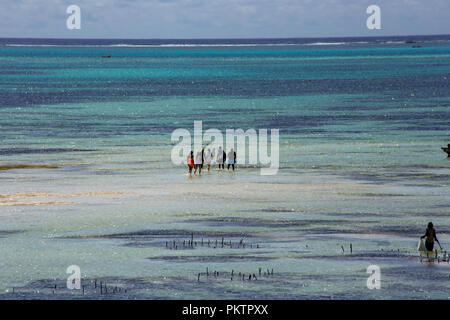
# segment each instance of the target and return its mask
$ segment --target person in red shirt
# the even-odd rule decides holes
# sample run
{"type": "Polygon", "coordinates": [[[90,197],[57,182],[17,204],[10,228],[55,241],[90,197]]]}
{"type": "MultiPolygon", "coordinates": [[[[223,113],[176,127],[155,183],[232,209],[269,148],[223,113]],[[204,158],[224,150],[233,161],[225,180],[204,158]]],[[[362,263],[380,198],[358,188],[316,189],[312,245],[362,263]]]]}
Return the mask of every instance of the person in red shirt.
{"type": "Polygon", "coordinates": [[[192,170],[194,166],[193,152],[192,150],[188,156],[187,161],[189,177],[192,177],[192,170]]]}

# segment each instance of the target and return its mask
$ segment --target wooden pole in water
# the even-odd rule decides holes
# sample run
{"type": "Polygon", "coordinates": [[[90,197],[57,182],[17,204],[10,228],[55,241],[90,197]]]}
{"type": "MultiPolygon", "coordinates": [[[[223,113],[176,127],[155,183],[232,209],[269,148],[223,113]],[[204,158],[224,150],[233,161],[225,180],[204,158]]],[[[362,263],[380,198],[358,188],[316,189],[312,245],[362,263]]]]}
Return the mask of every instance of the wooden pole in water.
{"type": "Polygon", "coordinates": [[[350,242],[350,253],[352,253],[352,244],[350,242]]]}

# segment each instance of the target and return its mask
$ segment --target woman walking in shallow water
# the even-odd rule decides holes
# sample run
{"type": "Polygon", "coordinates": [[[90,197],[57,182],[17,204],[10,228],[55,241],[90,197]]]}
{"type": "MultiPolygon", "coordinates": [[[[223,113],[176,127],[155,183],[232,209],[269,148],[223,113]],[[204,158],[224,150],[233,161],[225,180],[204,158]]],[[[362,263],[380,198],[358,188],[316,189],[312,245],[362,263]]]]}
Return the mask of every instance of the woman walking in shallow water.
{"type": "Polygon", "coordinates": [[[442,248],[436,236],[436,232],[435,230],[432,222],[429,222],[424,235],[420,237],[422,238],[421,239],[425,238],[425,246],[428,251],[432,251],[434,247],[434,239],[438,243],[441,250],[442,250],[442,248]]]}
{"type": "Polygon", "coordinates": [[[201,175],[202,165],[203,162],[202,153],[201,151],[198,151],[194,159],[194,176],[196,173],[198,169],[199,173],[199,177],[201,175]]]}
{"type": "Polygon", "coordinates": [[[228,170],[230,169],[230,165],[231,165],[234,172],[235,168],[235,153],[232,147],[231,150],[229,152],[227,158],[228,156],[228,164],[227,168],[228,170]]]}
{"type": "Polygon", "coordinates": [[[217,152],[217,156],[216,161],[219,166],[219,170],[222,169],[224,169],[224,153],[222,147],[219,147],[217,152]]]}
{"type": "Polygon", "coordinates": [[[204,156],[205,164],[206,162],[208,173],[210,170],[212,157],[211,152],[212,151],[208,148],[209,149],[205,152],[204,156]]]}
{"type": "Polygon", "coordinates": [[[187,158],[187,162],[188,168],[189,177],[192,177],[192,169],[194,166],[194,160],[193,151],[191,151],[187,158]]]}

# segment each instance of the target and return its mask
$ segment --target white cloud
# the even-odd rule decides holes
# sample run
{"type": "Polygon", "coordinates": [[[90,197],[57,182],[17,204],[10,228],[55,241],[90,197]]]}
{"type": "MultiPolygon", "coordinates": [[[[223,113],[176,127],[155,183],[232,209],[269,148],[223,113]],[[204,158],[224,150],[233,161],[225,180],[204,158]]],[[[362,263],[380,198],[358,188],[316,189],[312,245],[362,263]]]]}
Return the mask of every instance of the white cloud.
{"type": "Polygon", "coordinates": [[[382,11],[382,30],[372,33],[365,28],[366,7],[374,2],[369,0],[193,0],[61,0],[7,0],[0,2],[0,37],[91,37],[144,38],[247,37],[291,37],[376,35],[446,33],[450,30],[450,20],[447,0],[376,0],[382,11]],[[82,29],[77,31],[68,31],[65,26],[66,15],[65,8],[74,2],[82,8],[82,29]]]}

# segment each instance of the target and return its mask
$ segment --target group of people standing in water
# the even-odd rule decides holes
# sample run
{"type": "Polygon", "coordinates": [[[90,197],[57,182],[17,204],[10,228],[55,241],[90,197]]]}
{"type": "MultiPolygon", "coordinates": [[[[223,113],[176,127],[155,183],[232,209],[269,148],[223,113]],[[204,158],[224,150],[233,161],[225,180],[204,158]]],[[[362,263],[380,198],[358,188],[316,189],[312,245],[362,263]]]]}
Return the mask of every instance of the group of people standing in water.
{"type": "Polygon", "coordinates": [[[224,170],[225,163],[227,163],[227,169],[229,170],[231,166],[233,171],[235,170],[236,158],[236,152],[231,148],[228,154],[220,147],[219,147],[216,155],[212,154],[211,150],[208,148],[205,152],[205,149],[203,148],[194,155],[194,151],[191,151],[187,158],[187,161],[189,177],[192,177],[192,171],[194,168],[194,176],[198,170],[198,175],[200,175],[204,164],[208,165],[207,166],[207,171],[210,171],[211,163],[214,160],[214,158],[220,169],[224,170]]]}

